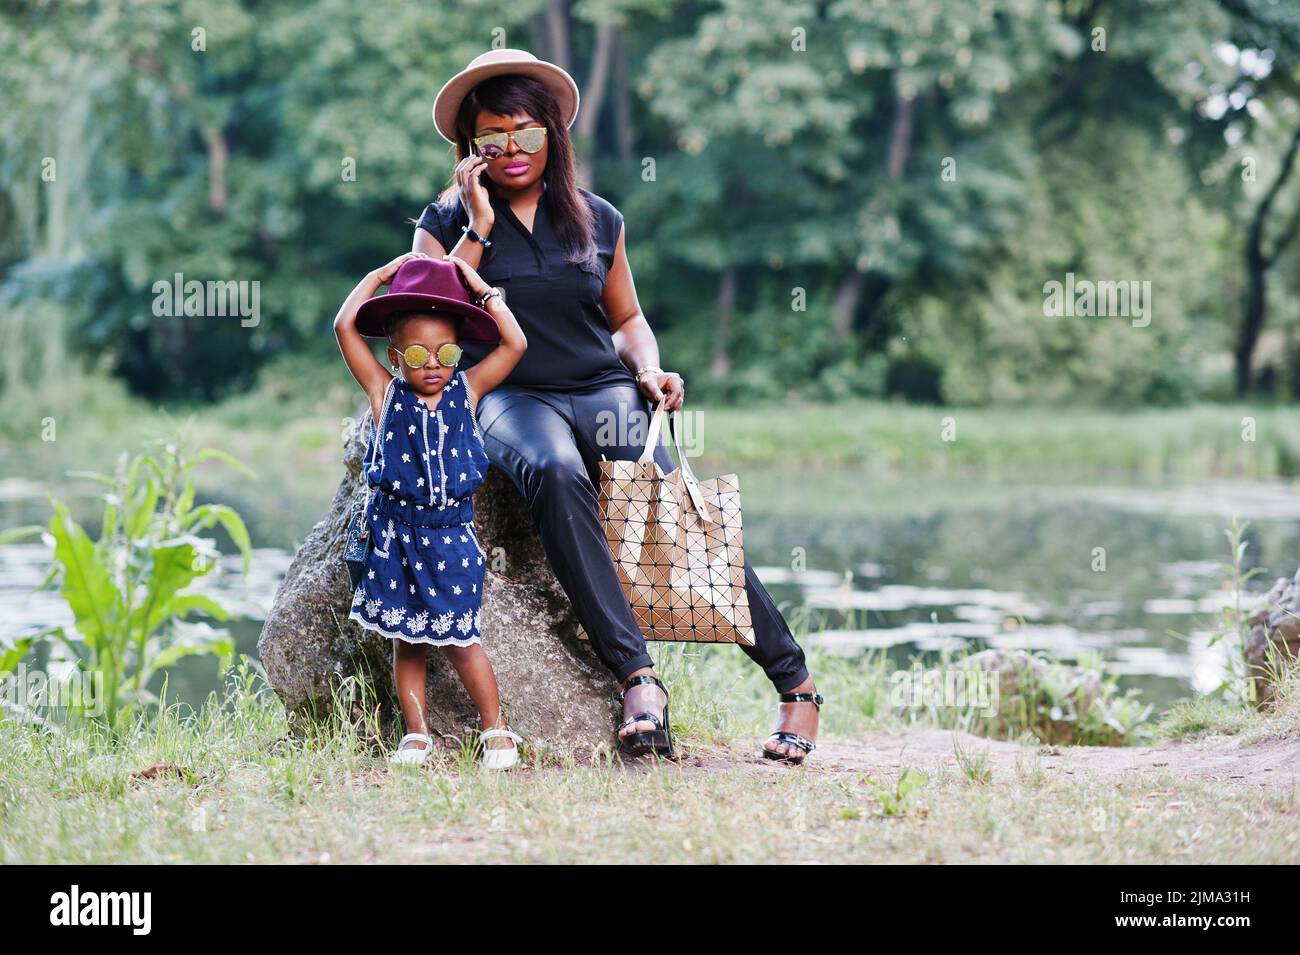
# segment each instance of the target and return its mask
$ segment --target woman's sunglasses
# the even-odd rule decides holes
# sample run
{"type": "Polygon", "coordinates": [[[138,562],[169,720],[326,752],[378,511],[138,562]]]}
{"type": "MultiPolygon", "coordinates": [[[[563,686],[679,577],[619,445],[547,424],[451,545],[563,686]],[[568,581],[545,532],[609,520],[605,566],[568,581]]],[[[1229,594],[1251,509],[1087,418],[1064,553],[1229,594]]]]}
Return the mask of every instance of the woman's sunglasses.
{"type": "MultiPolygon", "coordinates": [[[[413,369],[419,369],[424,367],[430,362],[431,352],[426,346],[418,344],[411,344],[399,353],[407,366],[413,369]]],[[[433,355],[439,365],[446,367],[455,367],[461,359],[464,350],[457,344],[448,342],[439,346],[433,355]]]]}
{"type": "Polygon", "coordinates": [[[472,142],[485,159],[494,159],[504,155],[511,137],[520,150],[532,155],[541,149],[545,141],[547,130],[545,126],[521,128],[512,132],[493,133],[474,138],[472,142]]]}

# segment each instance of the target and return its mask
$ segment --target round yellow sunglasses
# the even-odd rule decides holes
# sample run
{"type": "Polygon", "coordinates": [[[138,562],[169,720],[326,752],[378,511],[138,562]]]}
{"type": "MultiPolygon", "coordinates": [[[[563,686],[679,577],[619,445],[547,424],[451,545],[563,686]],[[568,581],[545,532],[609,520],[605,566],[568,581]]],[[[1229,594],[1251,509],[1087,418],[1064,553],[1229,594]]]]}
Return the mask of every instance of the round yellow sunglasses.
{"type": "Polygon", "coordinates": [[[420,369],[429,364],[431,356],[435,359],[438,364],[445,367],[455,367],[462,357],[463,351],[459,344],[449,342],[441,345],[432,354],[427,346],[419,344],[411,344],[399,353],[407,366],[413,369],[420,369]]]}

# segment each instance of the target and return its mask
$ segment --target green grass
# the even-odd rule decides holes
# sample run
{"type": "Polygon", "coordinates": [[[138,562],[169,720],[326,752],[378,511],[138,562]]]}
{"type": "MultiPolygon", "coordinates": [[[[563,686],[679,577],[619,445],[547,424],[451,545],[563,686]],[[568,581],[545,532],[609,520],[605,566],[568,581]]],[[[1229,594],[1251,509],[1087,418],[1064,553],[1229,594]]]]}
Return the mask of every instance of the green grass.
{"type": "MultiPolygon", "coordinates": [[[[1168,769],[1109,778],[1043,771],[1033,753],[996,772],[978,747],[955,747],[956,765],[923,771],[907,765],[859,771],[796,770],[768,765],[754,755],[750,729],[765,730],[771,711],[770,693],[752,700],[739,679],[714,683],[723,664],[682,654],[663,667],[672,680],[675,730],[690,756],[682,763],[623,764],[616,758],[585,764],[528,757],[522,770],[503,775],[483,771],[459,753],[439,754],[430,767],[389,771],[382,754],[341,721],[323,721],[305,737],[292,737],[279,699],[247,668],[196,713],[172,705],[113,743],[85,726],[56,734],[0,720],[0,863],[628,862],[1186,862],[1293,863],[1300,860],[1294,820],[1300,804],[1297,792],[1183,777],[1168,769]]],[[[867,714],[879,701],[870,670],[858,695],[830,675],[824,741],[902,724],[867,714]]],[[[1237,726],[1265,738],[1300,732],[1293,691],[1278,714],[1244,717],[1237,726]]]]}
{"type": "Polygon", "coordinates": [[[1300,473],[1300,421],[1291,409],[1276,406],[1208,405],[1127,412],[1107,409],[1031,407],[939,408],[879,402],[853,402],[827,406],[793,406],[702,409],[698,435],[707,463],[763,463],[791,455],[820,467],[862,465],[886,472],[1020,476],[1120,477],[1139,480],[1236,476],[1254,478],[1290,477],[1300,473]],[[1254,441],[1243,440],[1243,418],[1254,418],[1254,441]]]}
{"type": "Polygon", "coordinates": [[[1153,738],[1160,741],[1175,740],[1195,741],[1227,736],[1238,737],[1248,745],[1276,740],[1300,738],[1300,667],[1292,666],[1280,679],[1273,704],[1261,713],[1216,697],[1199,697],[1176,703],[1162,714],[1153,726],[1153,738]]]}

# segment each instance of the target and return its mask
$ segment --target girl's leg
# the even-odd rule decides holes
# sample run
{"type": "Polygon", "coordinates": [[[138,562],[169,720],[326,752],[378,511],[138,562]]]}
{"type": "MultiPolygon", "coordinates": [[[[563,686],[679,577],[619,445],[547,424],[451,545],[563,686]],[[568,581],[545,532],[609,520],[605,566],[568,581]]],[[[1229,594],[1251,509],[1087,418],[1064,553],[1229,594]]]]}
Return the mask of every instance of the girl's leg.
{"type": "MultiPolygon", "coordinates": [[[[489,660],[481,645],[473,644],[466,646],[447,645],[438,648],[456,671],[479,713],[483,730],[507,727],[501,717],[498,685],[489,660]]],[[[508,738],[493,738],[484,744],[489,748],[510,748],[515,744],[508,738]]]]}
{"type": "MultiPolygon", "coordinates": [[[[411,643],[400,639],[394,639],[394,672],[399,701],[408,733],[429,734],[425,715],[427,651],[427,645],[411,643]]],[[[422,742],[411,742],[407,748],[425,749],[427,745],[422,742]]]]}

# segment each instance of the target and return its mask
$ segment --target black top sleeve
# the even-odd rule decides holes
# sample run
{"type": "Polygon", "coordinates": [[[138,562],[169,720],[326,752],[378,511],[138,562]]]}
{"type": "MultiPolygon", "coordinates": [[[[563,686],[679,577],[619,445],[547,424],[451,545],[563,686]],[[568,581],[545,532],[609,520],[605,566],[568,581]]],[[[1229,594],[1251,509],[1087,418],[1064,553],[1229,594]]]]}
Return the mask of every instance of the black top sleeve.
{"type": "Polygon", "coordinates": [[[596,215],[595,239],[598,250],[607,268],[611,268],[618,239],[623,226],[624,217],[620,211],[606,199],[591,192],[587,193],[596,215]]]}
{"type": "Polygon", "coordinates": [[[623,228],[624,218],[621,212],[616,208],[611,203],[609,207],[612,212],[612,219],[609,226],[609,242],[611,266],[612,268],[612,260],[617,247],[618,240],[623,228]]]}
{"type": "Polygon", "coordinates": [[[423,229],[437,239],[445,251],[449,251],[454,243],[448,244],[445,224],[450,215],[447,210],[435,202],[427,205],[417,224],[417,228],[423,229]]]}

